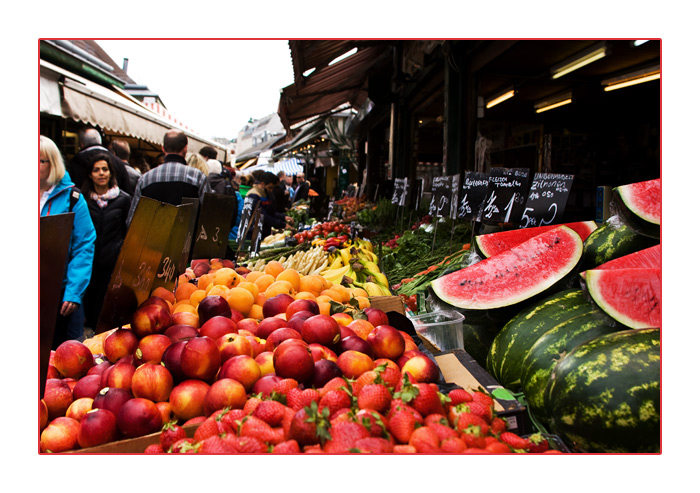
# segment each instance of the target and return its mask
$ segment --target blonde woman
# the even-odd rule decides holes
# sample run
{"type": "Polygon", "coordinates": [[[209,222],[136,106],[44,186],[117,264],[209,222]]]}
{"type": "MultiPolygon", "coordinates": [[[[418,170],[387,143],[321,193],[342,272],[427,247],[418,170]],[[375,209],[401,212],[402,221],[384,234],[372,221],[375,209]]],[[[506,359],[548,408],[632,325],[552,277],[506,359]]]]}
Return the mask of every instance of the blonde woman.
{"type": "Polygon", "coordinates": [[[65,169],[64,160],[56,144],[48,137],[40,136],[39,182],[40,188],[40,217],[74,212],[74,216],[64,280],[62,284],[62,300],[56,322],[53,344],[54,349],[63,342],[70,339],[80,339],[83,335],[84,311],[82,304],[83,296],[91,277],[96,235],[86,201],[74,185],[65,169]],[[77,200],[71,200],[71,194],[77,195],[77,200]]]}
{"type": "Polygon", "coordinates": [[[187,165],[195,168],[199,170],[207,176],[209,175],[209,168],[206,159],[197,153],[191,153],[187,158],[187,165]]]}

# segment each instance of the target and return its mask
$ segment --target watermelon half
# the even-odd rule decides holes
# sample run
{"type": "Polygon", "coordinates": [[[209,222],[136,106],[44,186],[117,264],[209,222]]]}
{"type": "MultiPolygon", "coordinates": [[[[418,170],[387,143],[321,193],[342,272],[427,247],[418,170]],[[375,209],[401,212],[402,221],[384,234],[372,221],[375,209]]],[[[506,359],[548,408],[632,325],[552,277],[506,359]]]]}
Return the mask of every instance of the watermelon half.
{"type": "Polygon", "coordinates": [[[589,270],[586,275],[586,285],[588,292],[595,303],[604,311],[613,318],[626,326],[634,329],[653,328],[661,328],[661,268],[628,268],[626,269],[615,269],[589,270]]]}
{"type": "MultiPolygon", "coordinates": [[[[619,269],[624,268],[661,268],[661,245],[659,244],[606,262],[591,270],[619,269]]],[[[581,276],[585,281],[586,271],[582,271],[581,276]]]]}
{"type": "MultiPolygon", "coordinates": [[[[480,256],[487,258],[502,252],[522,243],[527,240],[544,232],[555,228],[561,225],[547,225],[543,226],[511,230],[485,234],[476,236],[475,240],[476,250],[480,256]]],[[[562,224],[577,232],[583,242],[597,228],[597,224],[593,221],[584,221],[562,224]]]]}
{"type": "Polygon", "coordinates": [[[514,247],[467,267],[443,276],[433,281],[431,286],[435,294],[441,299],[451,305],[461,308],[477,310],[484,310],[514,305],[546,290],[570,273],[578,265],[583,249],[583,243],[578,233],[566,226],[561,226],[544,232],[514,247]]]}
{"type": "Polygon", "coordinates": [[[620,186],[613,189],[613,196],[610,206],[612,212],[619,215],[625,223],[637,232],[644,235],[656,238],[660,238],[661,206],[661,184],[660,179],[656,179],[620,186]]]}

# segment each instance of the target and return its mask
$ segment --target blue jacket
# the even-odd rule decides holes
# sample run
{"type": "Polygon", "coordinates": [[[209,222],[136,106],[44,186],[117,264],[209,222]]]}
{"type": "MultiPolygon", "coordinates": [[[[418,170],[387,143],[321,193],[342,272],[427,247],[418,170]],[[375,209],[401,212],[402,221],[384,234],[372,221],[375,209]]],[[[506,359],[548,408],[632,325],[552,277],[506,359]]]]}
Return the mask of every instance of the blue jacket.
{"type": "MultiPolygon", "coordinates": [[[[64,292],[62,301],[81,303],[85,291],[90,282],[94,253],[96,234],[85,198],[81,195],[73,209],[74,219],[63,286],[64,292]]],[[[56,215],[69,212],[69,199],[71,188],[73,184],[67,172],[51,193],[40,214],[42,216],[56,215]]]]}

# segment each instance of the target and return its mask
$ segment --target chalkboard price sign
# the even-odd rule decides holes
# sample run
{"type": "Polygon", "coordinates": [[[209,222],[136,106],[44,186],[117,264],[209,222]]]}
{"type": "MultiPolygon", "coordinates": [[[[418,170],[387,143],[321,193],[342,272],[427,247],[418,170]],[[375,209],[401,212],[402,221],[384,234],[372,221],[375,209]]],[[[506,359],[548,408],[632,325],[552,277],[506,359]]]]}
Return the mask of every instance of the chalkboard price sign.
{"type": "Polygon", "coordinates": [[[485,197],[488,185],[488,174],[472,171],[466,172],[464,181],[462,185],[462,195],[457,215],[461,219],[475,219],[478,215],[485,197]]]}
{"type": "Polygon", "coordinates": [[[253,211],[253,206],[254,198],[246,196],[244,202],[241,214],[241,219],[239,225],[237,240],[238,246],[243,245],[243,243],[251,226],[251,219],[253,211]]]}
{"type": "Polygon", "coordinates": [[[229,232],[235,209],[235,196],[212,193],[205,193],[203,202],[199,217],[199,221],[195,233],[195,239],[193,253],[193,258],[220,258],[225,256],[229,232]]]}
{"type": "Polygon", "coordinates": [[[564,210],[573,181],[575,175],[567,174],[536,173],[534,177],[520,223],[520,228],[533,227],[552,224],[557,224],[562,221],[564,210]]]}
{"type": "Polygon", "coordinates": [[[433,178],[432,187],[432,195],[428,212],[431,217],[443,217],[448,216],[450,212],[453,176],[440,176],[433,178]]]}
{"type": "Polygon", "coordinates": [[[492,168],[489,175],[489,179],[485,197],[480,211],[479,220],[486,224],[509,223],[520,218],[522,214],[527,196],[529,170],[525,168],[492,168]]]}

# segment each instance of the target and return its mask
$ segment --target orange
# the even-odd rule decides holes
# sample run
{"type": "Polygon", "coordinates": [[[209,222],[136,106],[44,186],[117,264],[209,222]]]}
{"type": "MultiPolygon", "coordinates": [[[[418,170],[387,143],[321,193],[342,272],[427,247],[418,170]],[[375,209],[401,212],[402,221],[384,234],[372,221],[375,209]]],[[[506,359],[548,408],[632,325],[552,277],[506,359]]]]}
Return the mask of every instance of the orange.
{"type": "Polygon", "coordinates": [[[218,285],[223,285],[229,287],[229,288],[235,286],[239,283],[241,279],[240,277],[233,268],[223,267],[215,272],[213,282],[218,285]]]}
{"type": "Polygon", "coordinates": [[[375,328],[373,324],[366,320],[362,319],[356,319],[346,326],[355,332],[355,334],[362,338],[366,340],[370,332],[375,328]]]}
{"type": "Polygon", "coordinates": [[[246,280],[250,282],[254,282],[260,277],[265,274],[264,272],[260,271],[251,271],[245,276],[245,280],[246,280]]]}
{"type": "Polygon", "coordinates": [[[351,298],[351,294],[350,290],[346,287],[339,284],[334,284],[328,289],[338,292],[341,298],[341,302],[343,303],[347,303],[350,299],[351,298]]]}
{"type": "Polygon", "coordinates": [[[282,294],[282,293],[291,295],[295,292],[293,287],[291,283],[285,280],[277,280],[272,283],[265,291],[265,298],[269,299],[278,294],[282,294]]]}
{"type": "Polygon", "coordinates": [[[326,288],[325,284],[325,280],[322,276],[310,275],[305,275],[300,278],[300,284],[299,291],[306,291],[312,293],[317,296],[326,288]]]}
{"type": "Polygon", "coordinates": [[[282,263],[276,260],[271,260],[265,264],[264,269],[264,273],[271,275],[276,278],[279,274],[285,270],[285,268],[282,263]]]}
{"type": "Polygon", "coordinates": [[[197,290],[197,286],[188,282],[183,283],[178,285],[175,291],[175,298],[178,302],[182,300],[189,300],[192,293],[197,290]]]}
{"type": "Polygon", "coordinates": [[[321,275],[319,274],[310,274],[310,275],[319,279],[324,285],[324,289],[328,289],[331,287],[333,283],[321,275]]]}
{"type": "Polygon", "coordinates": [[[183,301],[183,302],[179,304],[174,308],[172,313],[176,313],[184,311],[189,312],[194,314],[198,314],[197,309],[189,303],[183,301]]]}
{"type": "Polygon", "coordinates": [[[325,296],[339,303],[342,303],[342,298],[338,291],[331,289],[326,289],[322,291],[321,290],[320,297],[325,296]]]}
{"type": "Polygon", "coordinates": [[[294,269],[286,269],[276,276],[276,281],[286,281],[290,282],[295,292],[299,291],[301,275],[294,269]]]}
{"type": "Polygon", "coordinates": [[[371,304],[369,298],[364,296],[354,296],[354,299],[357,300],[358,304],[358,308],[362,310],[362,309],[370,307],[371,304]]]}
{"type": "Polygon", "coordinates": [[[203,289],[198,289],[192,293],[190,297],[190,304],[195,307],[207,296],[206,291],[203,289]]]}
{"type": "Polygon", "coordinates": [[[152,289],[151,296],[157,296],[173,304],[177,301],[176,300],[174,293],[166,288],[161,286],[152,289]]]}
{"type": "Polygon", "coordinates": [[[259,288],[261,292],[265,292],[270,285],[276,280],[271,274],[263,274],[257,278],[254,282],[259,288]]]}
{"type": "Polygon", "coordinates": [[[253,304],[250,309],[248,313],[248,318],[252,318],[254,319],[261,320],[264,318],[262,306],[258,304],[253,304]]]}
{"type": "Polygon", "coordinates": [[[197,280],[197,285],[198,289],[204,289],[213,281],[214,275],[210,273],[208,273],[200,276],[197,280]]]}
{"type": "Polygon", "coordinates": [[[257,297],[260,291],[258,287],[255,283],[246,280],[242,280],[236,287],[238,287],[246,289],[251,292],[254,297],[257,297]]]}
{"type": "Polygon", "coordinates": [[[306,299],[315,300],[317,296],[313,293],[306,291],[300,291],[293,295],[295,299],[306,299]]]}
{"type": "Polygon", "coordinates": [[[232,287],[229,291],[226,300],[231,308],[240,312],[246,317],[255,301],[253,294],[248,290],[239,286],[237,287],[232,287]]]}
{"type": "Polygon", "coordinates": [[[223,296],[224,298],[228,295],[229,289],[227,286],[223,285],[216,285],[215,286],[213,282],[212,283],[210,288],[206,290],[208,296],[223,296]]]}

